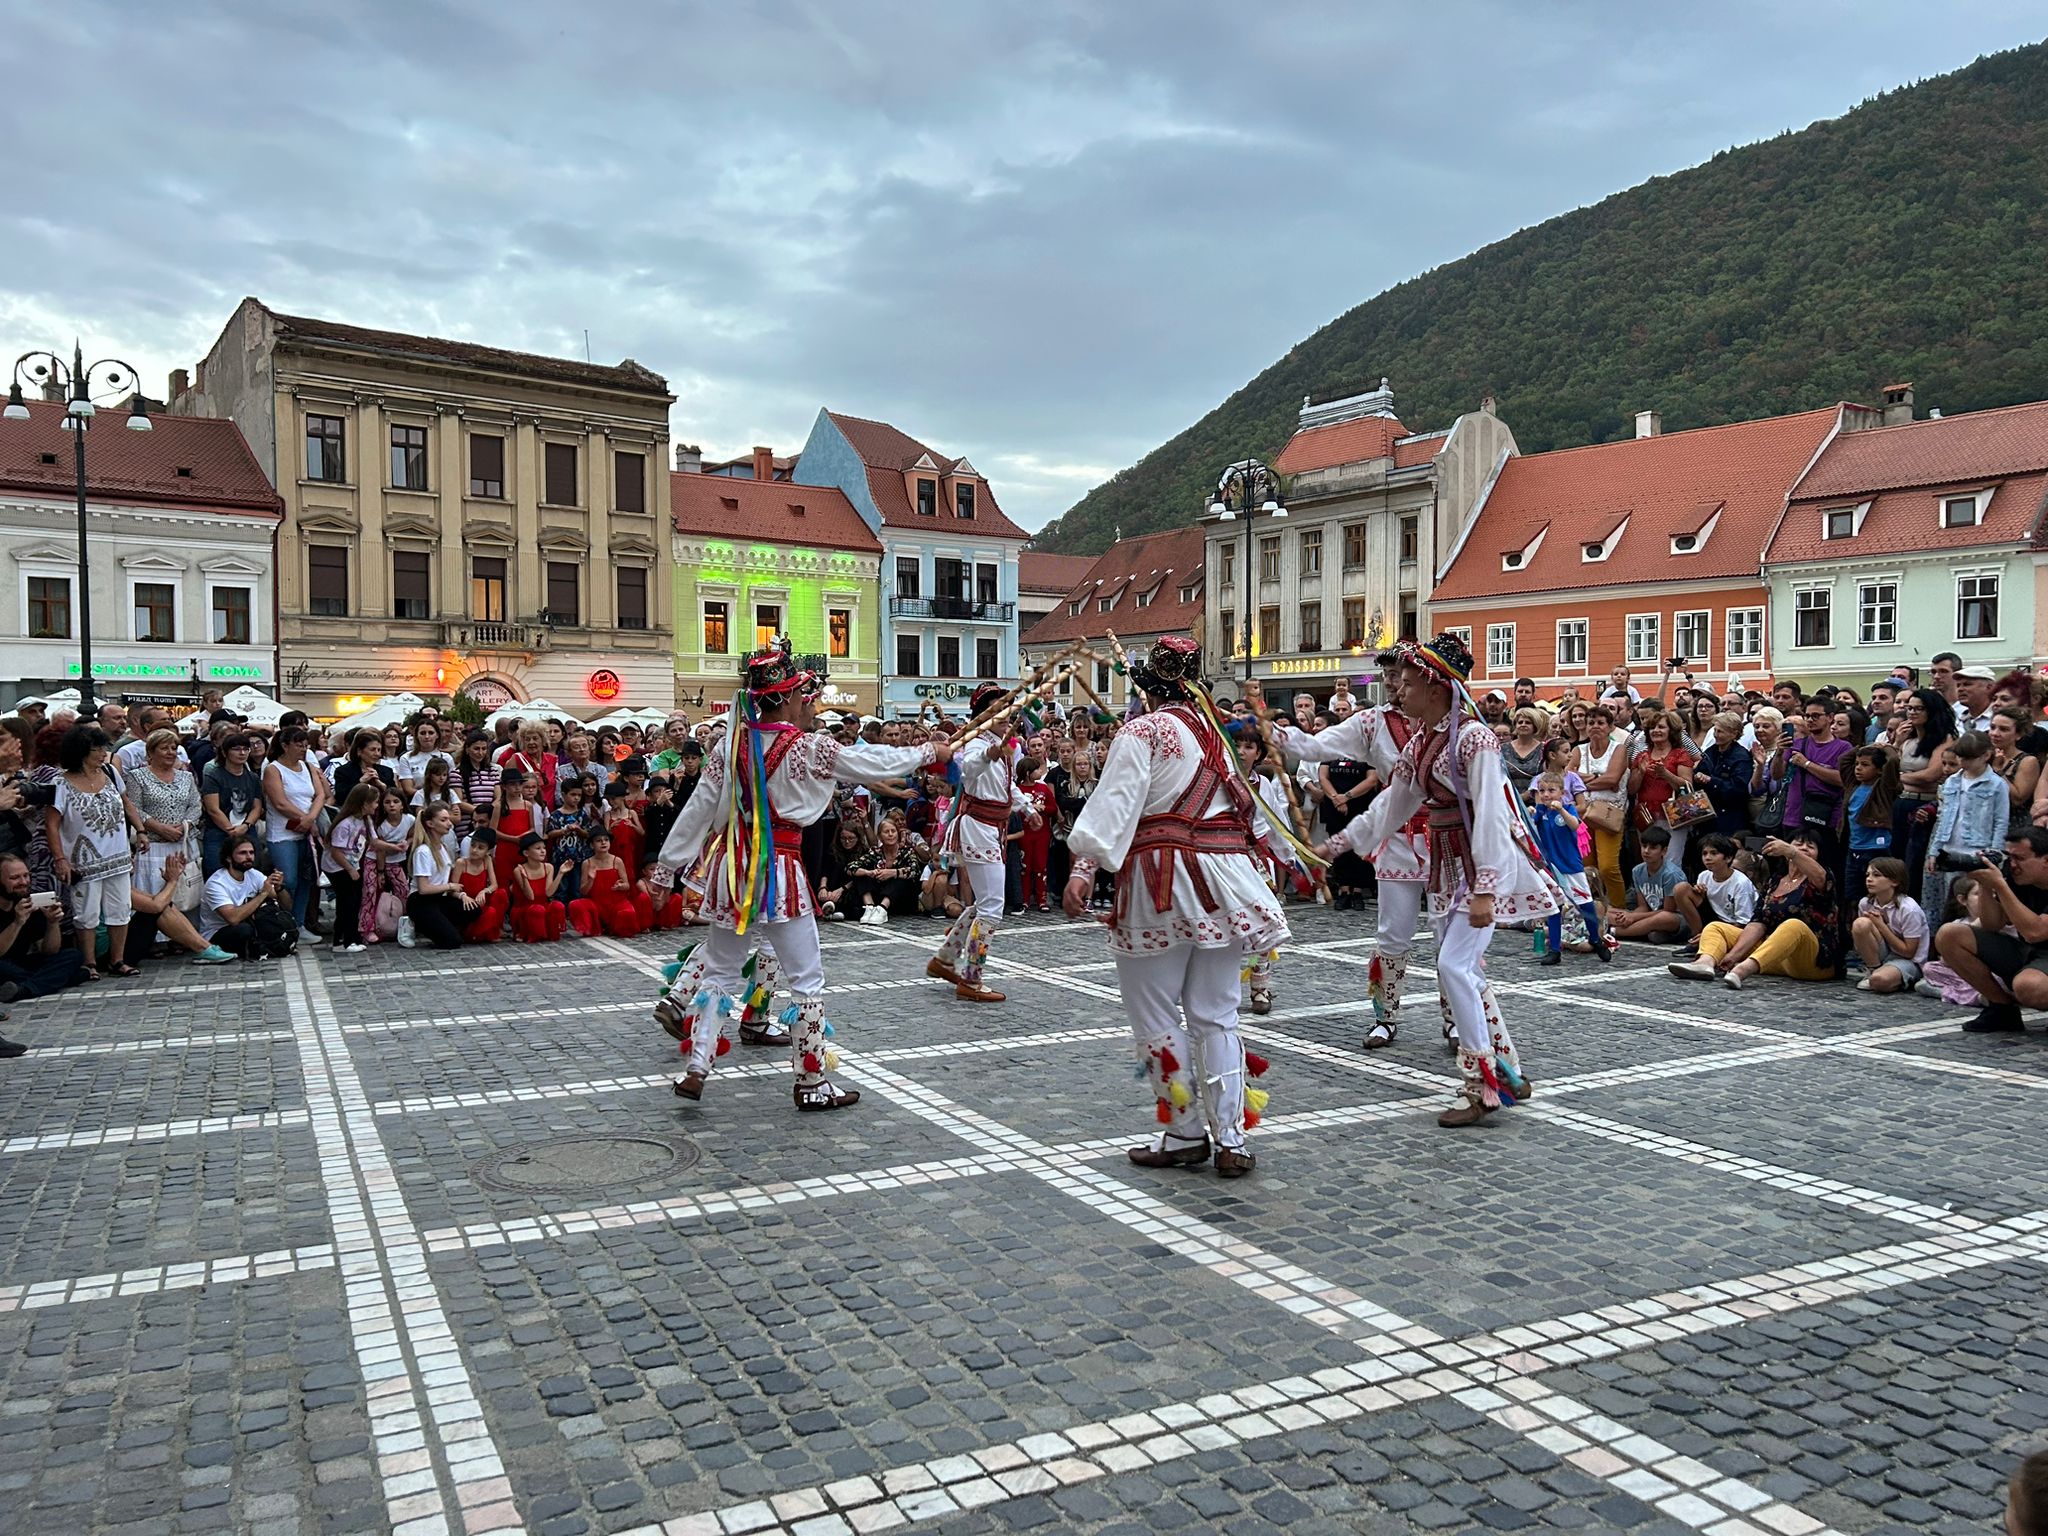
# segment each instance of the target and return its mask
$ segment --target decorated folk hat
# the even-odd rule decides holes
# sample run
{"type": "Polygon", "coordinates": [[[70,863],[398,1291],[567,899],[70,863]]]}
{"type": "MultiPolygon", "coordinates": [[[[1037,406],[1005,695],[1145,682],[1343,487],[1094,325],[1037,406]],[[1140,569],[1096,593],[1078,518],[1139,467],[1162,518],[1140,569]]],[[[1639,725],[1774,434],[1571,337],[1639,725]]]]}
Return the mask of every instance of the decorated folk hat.
{"type": "Polygon", "coordinates": [[[741,666],[748,693],[757,700],[778,699],[791,693],[816,688],[817,675],[797,665],[787,637],[777,637],[774,642],[749,654],[741,666]]]}
{"type": "Polygon", "coordinates": [[[973,690],[970,701],[970,710],[973,715],[979,715],[1006,697],[1010,691],[1000,683],[992,680],[982,682],[973,690]]]}
{"type": "Polygon", "coordinates": [[[1171,697],[1187,697],[1190,685],[1200,682],[1201,654],[1199,644],[1188,636],[1170,635],[1155,641],[1142,658],[1133,659],[1130,666],[1132,680],[1142,691],[1171,697]]]}
{"type": "Polygon", "coordinates": [[[1455,686],[1466,684],[1473,670],[1473,658],[1465,641],[1456,633],[1446,631],[1426,643],[1411,639],[1404,639],[1380,653],[1377,659],[1382,670],[1404,664],[1414,665],[1455,686]]]}

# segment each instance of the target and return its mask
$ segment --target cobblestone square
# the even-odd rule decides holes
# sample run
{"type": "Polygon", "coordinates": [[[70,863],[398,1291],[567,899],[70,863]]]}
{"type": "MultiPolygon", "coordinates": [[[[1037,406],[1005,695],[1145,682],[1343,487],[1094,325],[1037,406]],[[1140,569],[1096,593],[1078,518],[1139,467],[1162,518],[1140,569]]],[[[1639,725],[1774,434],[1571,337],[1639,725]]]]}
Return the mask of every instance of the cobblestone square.
{"type": "Polygon", "coordinates": [[[1489,966],[1538,1094],[1473,1131],[1436,1129],[1454,1074],[1439,1038],[1430,946],[1418,946],[1396,1048],[1363,1053],[1370,916],[1301,909],[1271,1015],[1244,1021],[1272,1097],[1251,1179],[1133,1169],[1121,1154],[1152,1129],[1099,928],[1035,914],[1004,926],[988,974],[1010,1001],[972,1008],[921,976],[935,926],[827,929],[828,998],[855,1110],[798,1117],[779,1052],[735,1048],[697,1106],[667,1091],[676,1052],[647,1015],[671,938],[302,958],[213,974],[166,968],[14,1009],[31,1054],[10,1064],[0,1130],[0,1532],[581,1533],[1120,1532],[1704,1531],[1709,1536],[1986,1530],[2010,1466],[2048,1432],[2048,1155],[2031,1115],[2048,1089],[2048,1036],[1966,1038],[1936,1002],[1769,981],[1739,992],[1669,979],[1658,947],[1537,968],[1525,934],[1499,935],[1489,966]]]}

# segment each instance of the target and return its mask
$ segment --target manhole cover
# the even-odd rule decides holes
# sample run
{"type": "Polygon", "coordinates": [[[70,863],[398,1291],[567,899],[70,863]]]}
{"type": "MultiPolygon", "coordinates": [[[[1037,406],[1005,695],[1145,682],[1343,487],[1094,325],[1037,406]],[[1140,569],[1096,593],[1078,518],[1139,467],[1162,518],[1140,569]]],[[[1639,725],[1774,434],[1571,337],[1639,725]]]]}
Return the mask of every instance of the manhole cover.
{"type": "Polygon", "coordinates": [[[699,1151],[687,1141],[634,1136],[571,1135],[509,1147],[475,1165],[476,1176],[489,1185],[522,1192],[569,1192],[635,1184],[690,1167],[698,1161],[699,1151]]]}

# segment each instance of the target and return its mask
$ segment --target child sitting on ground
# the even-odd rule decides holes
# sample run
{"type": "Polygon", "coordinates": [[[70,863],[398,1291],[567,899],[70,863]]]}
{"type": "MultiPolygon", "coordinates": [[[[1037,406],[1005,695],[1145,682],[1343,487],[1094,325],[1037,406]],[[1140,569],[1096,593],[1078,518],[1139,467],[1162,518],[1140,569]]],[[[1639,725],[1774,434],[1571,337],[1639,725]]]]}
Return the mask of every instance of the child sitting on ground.
{"type": "Polygon", "coordinates": [[[1860,901],[1851,929],[1852,943],[1865,964],[1866,976],[1856,984],[1859,990],[1881,993],[1911,991],[1929,957],[1931,934],[1925,911],[1904,891],[1908,874],[1903,860],[1887,856],[1874,859],[1865,868],[1866,894],[1860,901]]]}

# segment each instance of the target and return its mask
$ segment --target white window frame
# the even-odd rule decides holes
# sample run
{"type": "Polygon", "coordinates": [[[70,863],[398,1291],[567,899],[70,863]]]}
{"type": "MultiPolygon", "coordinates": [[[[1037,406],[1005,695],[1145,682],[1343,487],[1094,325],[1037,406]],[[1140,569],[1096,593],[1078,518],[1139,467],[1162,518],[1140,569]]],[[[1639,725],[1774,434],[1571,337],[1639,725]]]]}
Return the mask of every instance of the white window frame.
{"type": "Polygon", "coordinates": [[[1832,599],[1834,587],[1833,581],[1796,583],[1793,588],[1791,649],[1818,650],[1831,648],[1834,644],[1832,599]],[[1800,613],[1814,611],[1826,611],[1828,639],[1817,643],[1803,642],[1800,638],[1800,613]],[[1824,594],[1826,599],[1824,610],[1817,610],[1811,607],[1802,607],[1801,598],[1814,593],[1824,594]]]}
{"type": "Polygon", "coordinates": [[[1981,526],[1987,513],[1992,492],[1991,487],[1966,494],[1944,494],[1936,497],[1936,528],[1941,529],[1981,526]],[[1973,521],[1969,524],[1951,524],[1946,520],[1950,504],[1966,500],[1974,502],[1973,521]]]}
{"type": "Polygon", "coordinates": [[[737,637],[736,628],[741,594],[738,585],[700,584],[696,591],[697,606],[696,651],[699,656],[745,656],[751,647],[735,652],[732,647],[737,637]],[[707,652],[704,647],[707,606],[711,603],[723,603],[726,608],[726,651],[719,653],[707,652]]]}
{"type": "Polygon", "coordinates": [[[2003,639],[2003,579],[2004,571],[2002,567],[1975,568],[1955,571],[1955,637],[1958,642],[1994,642],[2003,639]],[[1980,581],[1988,579],[1996,585],[1992,595],[1997,609],[1997,631],[1990,634],[1965,636],[1962,629],[1963,582],[1968,581],[1980,581]]]}
{"type": "Polygon", "coordinates": [[[1724,616],[1724,662],[1731,667],[1739,662],[1757,662],[1763,659],[1765,652],[1766,609],[1759,606],[1726,609],[1724,616]],[[1755,640],[1754,649],[1738,649],[1736,641],[1736,624],[1750,616],[1754,616],[1755,640]]]}
{"type": "Polygon", "coordinates": [[[225,588],[238,588],[247,592],[250,623],[250,647],[264,643],[264,619],[258,582],[254,576],[233,573],[206,577],[206,643],[216,645],[231,645],[238,642],[212,638],[212,616],[215,609],[215,593],[225,588]]]}
{"type": "Polygon", "coordinates": [[[1625,615],[1624,638],[1624,661],[1630,665],[1656,665],[1662,660],[1662,613],[1632,613],[1625,615]],[[1639,622],[1646,622],[1651,643],[1646,653],[1638,646],[1639,622]]]}
{"type": "Polygon", "coordinates": [[[1856,632],[1853,644],[1858,647],[1896,647],[1898,643],[1899,598],[1903,582],[1899,574],[1885,573],[1868,576],[1859,576],[1856,580],[1856,632]],[[1865,615],[1868,604],[1865,596],[1881,587],[1890,587],[1890,634],[1883,638],[1865,639],[1865,615]]]}
{"type": "MultiPolygon", "coordinates": [[[[29,604],[28,583],[31,577],[63,579],[70,587],[69,621],[70,634],[61,639],[37,641],[31,643],[63,643],[63,639],[75,643],[79,637],[80,617],[78,599],[80,578],[75,559],[67,563],[54,552],[40,550],[34,553],[20,552],[15,555],[19,562],[18,589],[21,637],[27,639],[29,604]]],[[[130,610],[132,625],[132,602],[130,610]]]]}
{"type": "Polygon", "coordinates": [[[183,644],[188,633],[185,610],[184,572],[180,570],[146,568],[132,569],[126,573],[126,639],[132,643],[183,644]],[[139,584],[170,585],[173,596],[173,634],[169,641],[142,641],[136,629],[136,589],[139,584]]]}
{"type": "Polygon", "coordinates": [[[1696,663],[1705,669],[1712,666],[1713,613],[1711,609],[1678,611],[1673,614],[1673,656],[1682,655],[1688,663],[1696,663]],[[1697,620],[1697,632],[1703,648],[1697,655],[1683,649],[1682,638],[1688,619],[1697,620]]]}
{"type": "Polygon", "coordinates": [[[1487,625],[1487,669],[1489,673],[1514,673],[1516,666],[1516,623],[1508,622],[1487,625]],[[1498,644],[1504,637],[1505,643],[1504,649],[1498,644]]]}
{"type": "MultiPolygon", "coordinates": [[[[777,611],[778,619],[776,633],[786,636],[789,632],[789,623],[792,613],[789,588],[781,586],[762,585],[749,588],[745,596],[748,610],[748,632],[753,635],[758,629],[757,612],[762,606],[772,607],[777,611]]],[[[747,651],[753,650],[761,643],[757,637],[748,640],[747,651]]]]}
{"type": "Polygon", "coordinates": [[[1568,671],[1585,672],[1589,664],[1590,652],[1590,621],[1586,616],[1559,619],[1555,621],[1556,649],[1555,653],[1557,671],[1561,674],[1568,671]],[[1578,656],[1576,660],[1567,660],[1565,656],[1565,642],[1567,635],[1567,626],[1575,626],[1574,637],[1577,642],[1578,656]]]}
{"type": "Polygon", "coordinates": [[[861,601],[858,592],[848,589],[828,589],[821,598],[820,611],[825,654],[829,660],[836,659],[851,663],[858,659],[861,601]],[[831,652],[830,615],[834,608],[843,608],[849,612],[848,653],[845,658],[833,658],[831,652]]]}
{"type": "Polygon", "coordinates": [[[1448,626],[1441,632],[1458,636],[1464,644],[1469,655],[1473,640],[1473,629],[1469,624],[1462,626],[1448,626]]]}
{"type": "Polygon", "coordinates": [[[1822,542],[1843,542],[1859,536],[1871,504],[1868,499],[1860,503],[1851,505],[1843,504],[1824,508],[1820,511],[1822,542]],[[1850,518],[1849,532],[1842,535],[1831,535],[1829,531],[1830,520],[1835,516],[1846,512],[1850,518]]]}

